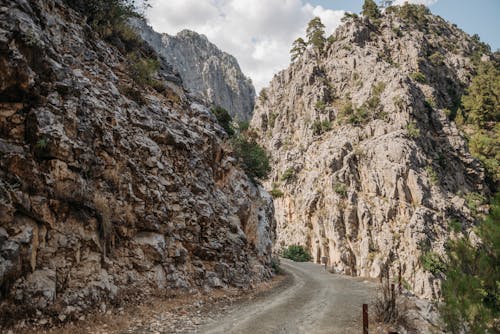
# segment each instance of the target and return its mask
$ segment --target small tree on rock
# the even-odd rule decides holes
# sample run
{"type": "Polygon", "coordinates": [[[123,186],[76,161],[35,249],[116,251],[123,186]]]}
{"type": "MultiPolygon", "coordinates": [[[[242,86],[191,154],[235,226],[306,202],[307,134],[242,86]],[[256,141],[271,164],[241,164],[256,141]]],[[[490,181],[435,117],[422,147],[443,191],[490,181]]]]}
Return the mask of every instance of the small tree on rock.
{"type": "Polygon", "coordinates": [[[319,52],[322,52],[326,41],[325,36],[325,30],[324,32],[325,27],[320,18],[315,16],[309,23],[306,31],[306,35],[308,40],[308,44],[313,46],[313,48],[319,52]]]}
{"type": "Polygon", "coordinates": [[[379,19],[381,16],[380,10],[376,4],[373,0],[365,0],[363,7],[362,13],[364,16],[374,20],[379,19]]]}
{"type": "Polygon", "coordinates": [[[292,45],[292,49],[290,50],[291,60],[293,62],[301,56],[304,52],[306,50],[307,44],[302,38],[299,38],[295,40],[292,45]]]}

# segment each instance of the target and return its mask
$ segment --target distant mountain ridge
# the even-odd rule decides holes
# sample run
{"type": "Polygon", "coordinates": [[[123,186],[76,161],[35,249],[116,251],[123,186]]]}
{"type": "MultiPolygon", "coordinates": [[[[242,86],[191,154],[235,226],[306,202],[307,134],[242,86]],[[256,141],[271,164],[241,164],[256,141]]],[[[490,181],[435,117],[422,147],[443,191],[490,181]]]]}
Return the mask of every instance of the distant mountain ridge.
{"type": "Polygon", "coordinates": [[[238,120],[245,121],[250,119],[255,102],[255,89],[250,79],[243,74],[235,57],[221,50],[207,39],[207,37],[190,30],[183,30],[175,36],[155,32],[144,20],[132,20],[132,24],[141,36],[155,51],[166,59],[180,75],[186,88],[192,93],[201,98],[208,104],[220,106],[226,109],[232,117],[238,120]]]}

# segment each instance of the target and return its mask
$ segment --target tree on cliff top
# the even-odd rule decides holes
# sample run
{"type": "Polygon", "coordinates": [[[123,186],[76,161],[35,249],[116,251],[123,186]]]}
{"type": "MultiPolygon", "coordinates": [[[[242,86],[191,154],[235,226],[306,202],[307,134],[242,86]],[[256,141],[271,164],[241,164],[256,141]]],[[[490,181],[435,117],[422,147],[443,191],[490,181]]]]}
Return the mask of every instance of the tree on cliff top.
{"type": "Polygon", "coordinates": [[[308,40],[308,44],[313,46],[313,48],[320,52],[323,50],[326,40],[324,36],[326,31],[324,31],[325,27],[320,18],[316,17],[309,22],[307,27],[306,34],[308,40]]]}
{"type": "Polygon", "coordinates": [[[362,8],[362,14],[370,19],[379,19],[381,15],[379,8],[373,0],[365,0],[365,1],[362,8]]]}
{"type": "Polygon", "coordinates": [[[291,60],[293,62],[303,54],[307,47],[307,43],[301,38],[299,38],[295,40],[292,45],[292,49],[290,50],[291,60]]]}

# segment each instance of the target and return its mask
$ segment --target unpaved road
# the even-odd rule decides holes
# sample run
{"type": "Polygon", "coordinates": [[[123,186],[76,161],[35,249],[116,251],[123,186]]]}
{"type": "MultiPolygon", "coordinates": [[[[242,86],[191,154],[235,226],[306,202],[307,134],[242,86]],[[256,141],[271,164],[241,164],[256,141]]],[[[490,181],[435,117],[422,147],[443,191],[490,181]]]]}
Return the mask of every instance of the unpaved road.
{"type": "Polygon", "coordinates": [[[321,265],[310,263],[297,263],[287,260],[282,260],[282,267],[293,276],[293,284],[287,288],[265,297],[255,302],[239,306],[224,316],[198,329],[196,332],[210,334],[220,333],[253,334],[263,333],[304,334],[361,333],[362,304],[371,302],[376,294],[376,284],[361,280],[325,272],[321,265]]]}

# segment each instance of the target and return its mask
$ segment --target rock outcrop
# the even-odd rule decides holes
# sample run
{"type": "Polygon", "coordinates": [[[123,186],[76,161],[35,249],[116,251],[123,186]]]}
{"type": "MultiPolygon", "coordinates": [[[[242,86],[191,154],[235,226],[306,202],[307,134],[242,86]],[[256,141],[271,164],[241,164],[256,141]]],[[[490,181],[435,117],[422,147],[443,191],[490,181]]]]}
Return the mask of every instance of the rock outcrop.
{"type": "MultiPolygon", "coordinates": [[[[168,294],[173,290],[193,291],[232,286],[245,288],[271,276],[269,267],[275,226],[272,198],[260,187],[251,182],[238,164],[225,140],[227,136],[208,109],[187,96],[180,79],[167,64],[163,63],[153,86],[138,87],[129,68],[130,62],[119,49],[100,39],[77,13],[60,0],[28,1],[22,0],[4,1],[0,2],[0,196],[0,323],[20,317],[52,315],[60,320],[71,319],[88,309],[106,310],[109,304],[155,294],[168,294]]],[[[144,44],[145,51],[156,57],[144,44]]]]}
{"type": "Polygon", "coordinates": [[[456,106],[473,72],[471,56],[481,51],[480,43],[422,7],[417,7],[420,16],[404,18],[398,11],[388,11],[377,26],[365,18],[348,17],[328,41],[329,45],[321,55],[310,48],[289,68],[276,75],[257,104],[251,124],[259,139],[272,155],[272,175],[266,186],[282,196],[275,199],[276,215],[278,225],[277,250],[292,244],[306,245],[317,262],[321,256],[328,256],[330,265],[338,272],[354,275],[377,277],[387,267],[392,277],[397,277],[400,267],[404,279],[419,296],[436,297],[439,291],[439,272],[431,273],[423,264],[426,258],[432,262],[432,254],[444,255],[445,245],[453,233],[449,227],[451,221],[459,222],[465,232],[474,224],[472,200],[474,193],[484,194],[488,192],[481,164],[470,156],[463,136],[448,118],[449,110],[456,106]]]}
{"type": "Polygon", "coordinates": [[[182,77],[185,87],[210,105],[217,105],[226,109],[235,120],[248,121],[251,117],[255,102],[255,89],[250,79],[243,74],[236,59],[232,56],[222,51],[208,40],[205,36],[189,30],[184,30],[175,35],[161,34],[156,32],[142,20],[132,20],[131,24],[135,27],[141,36],[156,52],[164,57],[182,77]]]}

